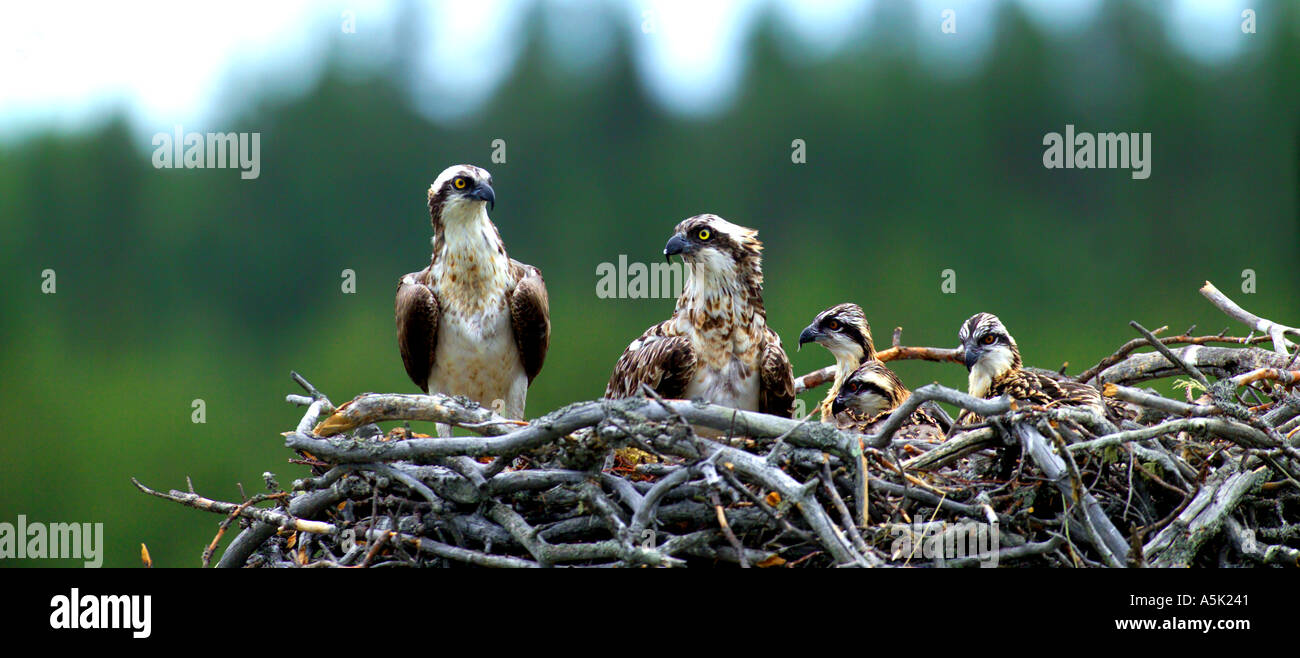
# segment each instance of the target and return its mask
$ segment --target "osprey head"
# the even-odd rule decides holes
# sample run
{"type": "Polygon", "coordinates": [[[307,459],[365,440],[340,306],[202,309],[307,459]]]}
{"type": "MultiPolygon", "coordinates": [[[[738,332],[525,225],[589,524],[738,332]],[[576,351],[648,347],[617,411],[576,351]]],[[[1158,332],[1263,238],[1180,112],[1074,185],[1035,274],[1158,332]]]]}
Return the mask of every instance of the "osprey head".
{"type": "Polygon", "coordinates": [[[495,195],[491,183],[491,175],[484,169],[471,165],[462,164],[449,167],[440,173],[428,190],[428,202],[431,216],[435,224],[441,221],[444,215],[458,216],[464,214],[469,210],[480,210],[485,203],[490,208],[494,208],[495,195]]]}
{"type": "Polygon", "coordinates": [[[977,370],[987,377],[995,379],[1009,371],[1021,367],[1021,361],[1016,342],[996,316],[988,313],[978,313],[967,320],[958,331],[966,367],[973,373],[977,370]]]}
{"type": "Polygon", "coordinates": [[[844,358],[859,362],[876,358],[870,327],[861,308],[852,302],[834,306],[820,313],[799,335],[798,345],[815,342],[827,348],[837,359],[844,358]]]}
{"type": "Polygon", "coordinates": [[[864,363],[846,379],[832,405],[832,413],[838,415],[841,411],[849,410],[858,417],[869,418],[894,409],[908,397],[906,389],[896,375],[881,362],[873,360],[864,363]]]}
{"type": "Polygon", "coordinates": [[[736,225],[716,215],[702,214],[686,219],[678,224],[673,235],[664,248],[665,259],[670,260],[671,255],[680,255],[692,271],[702,275],[711,276],[734,274],[750,267],[757,270],[762,248],[756,230],[736,225]]]}

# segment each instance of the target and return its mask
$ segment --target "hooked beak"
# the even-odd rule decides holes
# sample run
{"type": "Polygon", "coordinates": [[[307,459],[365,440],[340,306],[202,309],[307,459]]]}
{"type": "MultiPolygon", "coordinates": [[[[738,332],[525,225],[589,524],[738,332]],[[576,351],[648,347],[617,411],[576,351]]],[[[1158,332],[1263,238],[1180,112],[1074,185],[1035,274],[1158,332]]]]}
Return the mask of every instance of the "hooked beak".
{"type": "Polygon", "coordinates": [[[495,193],[492,187],[487,182],[480,182],[468,196],[471,198],[487,202],[490,210],[494,210],[495,193]]]}
{"type": "Polygon", "coordinates": [[[845,410],[847,407],[843,391],[837,395],[831,406],[832,416],[836,416],[845,410]]]}
{"type": "Polygon", "coordinates": [[[978,348],[972,349],[964,345],[958,348],[962,353],[963,361],[969,372],[978,361],[980,354],[978,348]]]}
{"type": "Polygon", "coordinates": [[[678,255],[687,252],[691,246],[688,240],[682,234],[675,234],[670,239],[665,246],[664,251],[665,261],[671,262],[671,255],[678,255]]]}
{"type": "Polygon", "coordinates": [[[822,333],[818,329],[816,324],[811,324],[803,329],[798,339],[797,352],[803,344],[811,342],[815,342],[822,337],[822,333]]]}

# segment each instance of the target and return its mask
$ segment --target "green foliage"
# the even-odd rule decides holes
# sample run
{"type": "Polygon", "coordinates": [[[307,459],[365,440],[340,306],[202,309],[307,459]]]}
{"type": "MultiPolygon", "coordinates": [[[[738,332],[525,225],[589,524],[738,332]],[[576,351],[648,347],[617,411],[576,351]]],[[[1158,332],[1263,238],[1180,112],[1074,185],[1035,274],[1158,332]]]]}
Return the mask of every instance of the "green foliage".
{"type": "Polygon", "coordinates": [[[1205,386],[1196,380],[1179,378],[1173,381],[1172,385],[1175,389],[1187,392],[1189,398],[1194,398],[1200,394],[1207,392],[1208,390],[1205,386]]]}

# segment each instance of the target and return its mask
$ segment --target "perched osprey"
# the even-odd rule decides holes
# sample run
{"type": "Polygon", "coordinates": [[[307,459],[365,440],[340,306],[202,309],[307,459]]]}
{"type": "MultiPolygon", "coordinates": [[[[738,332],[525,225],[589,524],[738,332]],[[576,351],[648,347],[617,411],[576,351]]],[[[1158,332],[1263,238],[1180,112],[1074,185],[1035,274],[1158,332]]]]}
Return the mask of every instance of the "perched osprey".
{"type": "Polygon", "coordinates": [[[836,373],[827,396],[820,405],[822,422],[832,422],[834,417],[832,406],[846,378],[864,362],[877,359],[869,324],[861,308],[854,303],[844,303],[832,307],[820,313],[800,334],[798,344],[816,342],[829,350],[836,360],[836,373]]]}
{"type": "Polygon", "coordinates": [[[664,249],[665,258],[680,254],[686,263],[685,284],[672,318],[651,327],[630,344],[616,363],[605,394],[609,399],[636,395],[642,382],[664,397],[702,400],[729,407],[791,417],[794,389],[791,367],[777,334],[767,327],[762,295],[761,246],[755,230],[735,225],[715,215],[703,214],[681,221],[664,249]]]}
{"type": "MultiPolygon", "coordinates": [[[[1099,413],[1106,413],[1106,408],[1098,390],[1089,385],[1067,380],[1058,381],[1047,376],[1024,370],[1016,342],[998,318],[990,313],[978,313],[967,320],[960,328],[959,337],[964,353],[964,362],[969,371],[968,392],[975,397],[990,399],[1006,394],[1017,400],[1043,406],[1082,406],[1091,408],[1099,413]]],[[[968,419],[974,416],[962,415],[968,419]]]]}
{"type": "MultiPolygon", "coordinates": [[[[430,266],[399,279],[395,306],[398,341],[404,366],[411,379],[424,391],[466,396],[511,418],[523,419],[528,387],[542,367],[549,344],[550,323],[547,292],[540,270],[509,258],[497,230],[486,212],[495,199],[489,172],[471,165],[456,165],[443,171],[428,190],[428,203],[433,229],[433,251],[430,266]]],[[[445,436],[450,428],[438,427],[445,436]]]]}
{"type": "MultiPolygon", "coordinates": [[[[911,395],[894,372],[878,360],[868,360],[856,369],[843,381],[839,391],[832,404],[831,412],[834,417],[843,419],[838,425],[868,434],[911,395]]],[[[937,420],[922,408],[917,408],[894,434],[896,440],[912,440],[930,443],[943,441],[944,432],[937,420]]]]}

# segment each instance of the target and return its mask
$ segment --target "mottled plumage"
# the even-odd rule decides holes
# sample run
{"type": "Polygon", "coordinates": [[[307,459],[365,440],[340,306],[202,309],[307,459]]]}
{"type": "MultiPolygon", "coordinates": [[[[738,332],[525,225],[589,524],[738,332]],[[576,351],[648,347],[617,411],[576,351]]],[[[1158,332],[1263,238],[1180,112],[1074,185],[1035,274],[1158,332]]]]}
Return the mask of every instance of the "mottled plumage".
{"type": "MultiPolygon", "coordinates": [[[[1047,407],[1058,406],[1087,406],[1100,413],[1107,413],[1098,389],[1088,385],[1068,380],[1059,381],[1035,372],[1024,370],[1016,342],[996,316],[986,313],[979,313],[968,319],[958,331],[964,353],[965,363],[969,371],[968,391],[972,396],[991,399],[1005,394],[1020,402],[1047,407]]],[[[967,412],[958,420],[968,421],[974,418],[967,412]]]]}
{"type": "Polygon", "coordinates": [[[845,379],[864,362],[874,360],[876,355],[870,327],[861,308],[854,303],[844,303],[832,307],[820,313],[800,334],[799,345],[813,341],[827,348],[836,360],[836,373],[827,395],[819,405],[822,422],[831,422],[834,416],[831,407],[845,379]]]}
{"type": "MultiPolygon", "coordinates": [[[[892,370],[878,360],[865,361],[846,378],[832,404],[831,412],[840,427],[864,433],[870,433],[910,396],[910,392],[892,370]]],[[[894,440],[915,441],[934,443],[943,441],[944,433],[938,421],[922,408],[918,408],[907,418],[894,435],[894,440]]]]}
{"type": "Polygon", "coordinates": [[[789,417],[794,399],[793,375],[777,334],[767,327],[762,295],[761,247],[756,231],[730,223],[716,215],[704,214],[681,221],[664,249],[665,257],[680,254],[686,263],[685,284],[672,318],[651,327],[629,345],[616,363],[605,393],[609,399],[636,395],[642,382],[666,398],[701,399],[715,404],[789,417]]]}
{"type": "Polygon", "coordinates": [[[488,171],[468,165],[457,165],[442,172],[428,191],[428,205],[434,232],[431,264],[420,271],[404,275],[398,282],[395,310],[399,346],[406,372],[422,391],[466,396],[511,418],[523,419],[527,389],[542,367],[549,344],[550,323],[547,292],[539,269],[509,258],[496,228],[485,211],[495,198],[488,171]]]}

